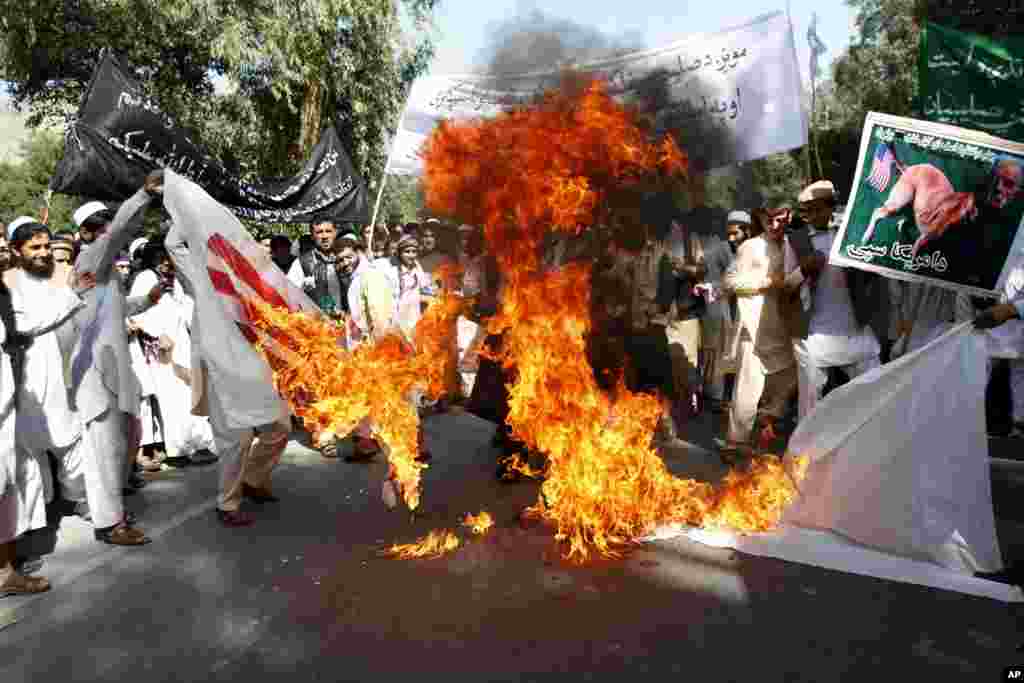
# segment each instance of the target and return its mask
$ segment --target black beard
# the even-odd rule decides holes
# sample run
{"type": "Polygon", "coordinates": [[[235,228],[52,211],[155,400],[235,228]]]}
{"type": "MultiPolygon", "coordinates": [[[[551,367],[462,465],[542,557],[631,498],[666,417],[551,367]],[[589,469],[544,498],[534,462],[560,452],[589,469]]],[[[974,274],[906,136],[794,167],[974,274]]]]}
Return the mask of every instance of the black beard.
{"type": "Polygon", "coordinates": [[[22,267],[27,273],[33,276],[45,279],[51,277],[55,268],[55,263],[52,258],[45,260],[42,264],[34,259],[27,259],[23,261],[22,267]]]}

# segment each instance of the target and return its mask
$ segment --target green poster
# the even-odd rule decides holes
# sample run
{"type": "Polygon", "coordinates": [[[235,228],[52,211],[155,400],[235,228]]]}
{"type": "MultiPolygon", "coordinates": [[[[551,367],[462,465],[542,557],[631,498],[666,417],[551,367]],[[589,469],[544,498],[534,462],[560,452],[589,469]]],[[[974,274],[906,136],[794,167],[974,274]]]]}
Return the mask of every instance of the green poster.
{"type": "Polygon", "coordinates": [[[996,41],[985,35],[962,32],[929,22],[922,33],[919,63],[919,76],[924,117],[929,120],[975,129],[1014,140],[1024,140],[1024,37],[1010,36],[996,41]]]}
{"type": "Polygon", "coordinates": [[[1024,145],[977,132],[935,123],[870,112],[863,131],[857,173],[843,224],[834,241],[830,261],[838,265],[873,271],[894,278],[925,282],[978,295],[995,295],[1001,290],[1010,271],[1024,259],[1024,230],[1020,230],[1024,208],[1024,145]]]}

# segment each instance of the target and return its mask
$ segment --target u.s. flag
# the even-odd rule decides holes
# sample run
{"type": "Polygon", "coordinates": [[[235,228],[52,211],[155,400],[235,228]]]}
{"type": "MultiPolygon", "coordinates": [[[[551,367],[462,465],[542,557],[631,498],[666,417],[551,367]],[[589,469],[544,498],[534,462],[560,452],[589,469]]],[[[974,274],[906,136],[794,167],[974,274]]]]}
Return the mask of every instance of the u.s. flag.
{"type": "Polygon", "coordinates": [[[867,178],[867,182],[875,189],[879,192],[883,192],[888,186],[891,180],[892,168],[896,160],[891,147],[886,144],[882,144],[876,149],[872,165],[871,173],[867,178]]]}

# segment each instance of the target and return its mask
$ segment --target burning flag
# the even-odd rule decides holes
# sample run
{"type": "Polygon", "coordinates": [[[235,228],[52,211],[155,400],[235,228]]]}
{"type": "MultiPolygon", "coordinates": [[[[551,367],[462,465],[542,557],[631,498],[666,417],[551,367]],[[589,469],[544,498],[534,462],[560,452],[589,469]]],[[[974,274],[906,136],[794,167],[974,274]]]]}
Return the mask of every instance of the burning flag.
{"type": "Polygon", "coordinates": [[[445,293],[429,308],[416,326],[414,351],[400,336],[387,336],[374,345],[363,345],[350,352],[344,347],[345,327],[328,319],[272,262],[269,255],[255,242],[234,215],[191,182],[169,170],[165,172],[165,203],[175,223],[167,242],[178,245],[176,263],[194,287],[198,323],[194,332],[205,351],[204,359],[214,382],[220,376],[231,378],[228,385],[240,387],[225,408],[229,419],[241,427],[272,422],[284,416],[284,398],[316,438],[350,433],[365,416],[374,419],[374,432],[387,446],[392,478],[397,481],[406,504],[413,510],[418,507],[420,472],[426,465],[416,462],[419,417],[409,397],[415,388],[434,398],[444,392],[446,350],[454,320],[464,306],[460,298],[445,293]]]}
{"type": "Polygon", "coordinates": [[[696,526],[717,524],[748,531],[770,529],[796,494],[793,480],[777,459],[761,458],[746,472],[732,472],[720,487],[672,477],[650,443],[661,410],[657,398],[620,389],[613,398],[599,388],[584,351],[591,324],[589,316],[590,264],[572,264],[551,273],[543,270],[540,253],[548,230],[577,235],[595,225],[621,231],[638,229],[637,210],[651,190],[666,189],[686,172],[687,160],[670,137],[655,143],[638,124],[637,116],[610,98],[603,82],[571,82],[530,108],[506,112],[487,120],[441,124],[424,145],[427,203],[431,211],[485,227],[486,239],[500,266],[503,284],[500,313],[489,322],[491,333],[505,333],[499,360],[515,370],[508,421],[517,439],[548,457],[540,501],[529,511],[554,525],[557,539],[568,543],[568,556],[583,561],[594,551],[611,556],[661,523],[680,522],[696,526]]]}

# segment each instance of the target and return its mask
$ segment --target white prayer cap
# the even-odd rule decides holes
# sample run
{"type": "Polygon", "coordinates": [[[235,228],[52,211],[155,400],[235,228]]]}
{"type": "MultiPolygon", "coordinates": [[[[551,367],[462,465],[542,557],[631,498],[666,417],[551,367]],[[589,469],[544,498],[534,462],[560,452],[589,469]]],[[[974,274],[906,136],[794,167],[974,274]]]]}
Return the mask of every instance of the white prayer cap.
{"type": "Polygon", "coordinates": [[[136,251],[143,246],[148,243],[147,238],[140,237],[136,239],[130,244],[129,249],[129,258],[134,259],[136,254],[136,251]]]}
{"type": "Polygon", "coordinates": [[[108,208],[102,203],[98,201],[93,201],[85,204],[75,211],[73,218],[75,223],[79,228],[89,218],[94,215],[101,212],[108,211],[108,208]]]}
{"type": "Polygon", "coordinates": [[[821,199],[828,200],[833,200],[836,194],[834,184],[826,180],[820,180],[805,188],[800,194],[797,201],[802,204],[821,199]]]}
{"type": "Polygon", "coordinates": [[[439,219],[435,218],[429,218],[424,221],[425,224],[440,224],[441,222],[439,219]]]}
{"type": "Polygon", "coordinates": [[[12,239],[17,228],[23,225],[31,223],[38,223],[38,220],[34,218],[26,216],[20,216],[9,223],[7,227],[7,238],[12,239]]]}
{"type": "Polygon", "coordinates": [[[733,211],[728,214],[726,224],[732,224],[736,223],[740,224],[749,225],[752,223],[750,213],[743,211],[733,211]]]}

